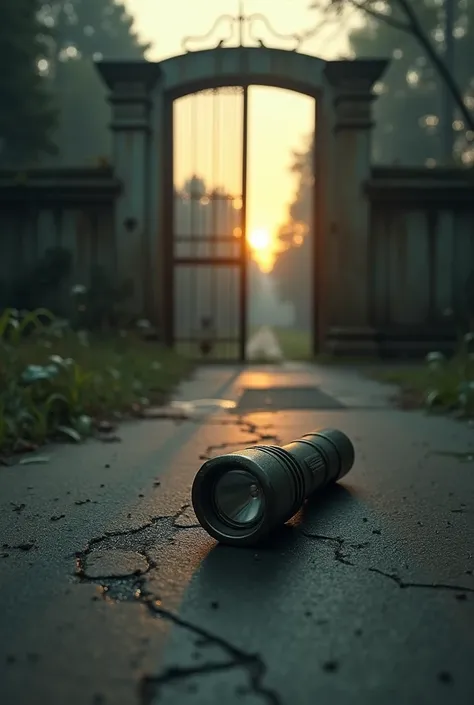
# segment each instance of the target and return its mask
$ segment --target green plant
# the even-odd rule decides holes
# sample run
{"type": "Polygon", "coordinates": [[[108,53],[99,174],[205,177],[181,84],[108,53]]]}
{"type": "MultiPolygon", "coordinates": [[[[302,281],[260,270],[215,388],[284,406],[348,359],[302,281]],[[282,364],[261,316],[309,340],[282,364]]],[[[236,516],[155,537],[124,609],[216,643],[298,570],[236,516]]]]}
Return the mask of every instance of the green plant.
{"type": "Polygon", "coordinates": [[[402,400],[410,399],[410,407],[423,407],[432,412],[437,411],[443,412],[450,411],[462,416],[470,417],[474,415],[474,332],[469,332],[461,337],[455,354],[449,358],[439,351],[430,352],[425,359],[424,364],[392,369],[388,371],[374,371],[371,375],[382,381],[396,384],[400,387],[402,400]]]}
{"type": "Polygon", "coordinates": [[[126,304],[133,294],[133,280],[128,280],[118,283],[111,278],[103,267],[96,266],[91,269],[90,280],[88,286],[80,284],[73,286],[71,292],[72,305],[71,320],[72,326],[77,329],[97,330],[104,330],[118,327],[127,323],[126,304]]]}
{"type": "Polygon", "coordinates": [[[84,437],[91,434],[100,419],[109,418],[118,412],[127,413],[140,411],[144,406],[163,402],[173,387],[191,368],[191,364],[171,351],[155,343],[146,342],[133,332],[122,331],[119,335],[108,335],[74,330],[64,321],[57,319],[47,309],[19,312],[14,309],[7,309],[0,314],[0,454],[27,449],[60,435],[79,441],[84,437]]]}

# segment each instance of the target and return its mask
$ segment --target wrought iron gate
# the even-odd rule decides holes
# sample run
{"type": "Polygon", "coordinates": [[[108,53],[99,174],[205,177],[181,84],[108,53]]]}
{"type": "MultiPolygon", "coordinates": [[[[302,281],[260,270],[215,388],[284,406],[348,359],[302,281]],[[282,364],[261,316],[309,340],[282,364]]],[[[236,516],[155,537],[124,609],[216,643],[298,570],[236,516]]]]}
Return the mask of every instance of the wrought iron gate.
{"type": "Polygon", "coordinates": [[[245,233],[246,215],[247,109],[247,88],[238,86],[204,90],[174,100],[172,124],[172,169],[171,262],[170,288],[171,292],[170,341],[181,354],[205,360],[243,360],[245,356],[246,326],[246,288],[247,250],[245,233]]]}

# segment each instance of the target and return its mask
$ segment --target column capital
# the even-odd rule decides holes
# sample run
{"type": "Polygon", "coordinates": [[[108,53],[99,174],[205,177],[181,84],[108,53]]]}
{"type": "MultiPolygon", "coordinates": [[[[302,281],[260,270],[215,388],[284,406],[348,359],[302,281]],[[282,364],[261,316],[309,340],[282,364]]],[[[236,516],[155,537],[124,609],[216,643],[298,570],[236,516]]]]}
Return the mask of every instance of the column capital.
{"type": "Polygon", "coordinates": [[[325,64],[324,73],[329,83],[337,93],[358,93],[371,95],[371,90],[375,82],[381,78],[389,63],[389,59],[358,59],[354,60],[343,60],[329,61],[325,64]]]}
{"type": "Polygon", "coordinates": [[[327,62],[324,72],[333,93],[333,103],[335,111],[335,129],[369,129],[373,126],[371,104],[374,98],[372,90],[374,83],[381,77],[389,62],[384,59],[360,59],[358,60],[344,60],[327,62]]]}
{"type": "Polygon", "coordinates": [[[161,76],[161,71],[160,64],[156,62],[151,62],[144,60],[113,60],[95,62],[96,69],[104,82],[113,94],[117,93],[130,92],[131,95],[148,94],[153,88],[161,76]]]}
{"type": "Polygon", "coordinates": [[[150,94],[155,85],[160,80],[161,72],[159,64],[143,60],[127,61],[118,61],[96,61],[96,67],[102,79],[110,91],[109,100],[112,106],[112,120],[111,129],[115,131],[119,130],[130,131],[149,131],[149,116],[151,104],[150,94]]]}

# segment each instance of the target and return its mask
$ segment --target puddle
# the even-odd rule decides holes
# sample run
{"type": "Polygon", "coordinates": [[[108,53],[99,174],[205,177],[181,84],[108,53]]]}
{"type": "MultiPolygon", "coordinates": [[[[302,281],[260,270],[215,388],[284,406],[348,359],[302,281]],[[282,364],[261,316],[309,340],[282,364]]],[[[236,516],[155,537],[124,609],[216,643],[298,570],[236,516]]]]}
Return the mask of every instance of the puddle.
{"type": "Polygon", "coordinates": [[[171,403],[170,407],[187,415],[194,416],[206,415],[219,410],[233,410],[236,406],[236,402],[228,399],[196,399],[198,400],[184,401],[175,401],[171,403]]]}

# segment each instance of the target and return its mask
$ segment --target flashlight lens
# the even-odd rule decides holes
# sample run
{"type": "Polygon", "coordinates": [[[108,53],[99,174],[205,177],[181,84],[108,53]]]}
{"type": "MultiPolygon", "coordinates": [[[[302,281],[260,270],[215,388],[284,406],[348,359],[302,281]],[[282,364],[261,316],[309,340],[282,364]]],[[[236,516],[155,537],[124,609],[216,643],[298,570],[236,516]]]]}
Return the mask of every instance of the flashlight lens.
{"type": "Polygon", "coordinates": [[[214,491],[214,501],[222,520],[231,525],[242,526],[252,524],[260,518],[263,510],[264,498],[261,486],[252,474],[244,470],[230,470],[222,475],[217,482],[214,491]]]}

